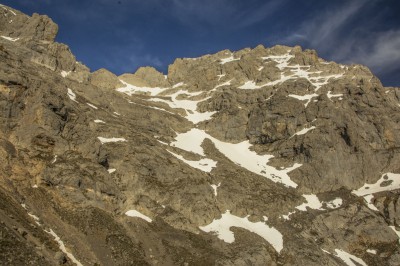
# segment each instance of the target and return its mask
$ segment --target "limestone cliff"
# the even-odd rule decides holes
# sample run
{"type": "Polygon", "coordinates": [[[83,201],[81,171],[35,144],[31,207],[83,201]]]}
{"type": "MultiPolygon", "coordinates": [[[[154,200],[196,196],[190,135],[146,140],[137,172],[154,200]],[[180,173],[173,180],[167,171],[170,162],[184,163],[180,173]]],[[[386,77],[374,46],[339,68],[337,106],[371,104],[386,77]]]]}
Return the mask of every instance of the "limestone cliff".
{"type": "Polygon", "coordinates": [[[400,218],[398,198],[400,185],[400,88],[384,87],[368,68],[360,65],[342,65],[319,58],[316,52],[298,47],[276,46],[268,49],[262,46],[233,52],[227,50],[197,58],[178,58],[169,68],[166,76],[151,67],[140,68],[136,73],[117,76],[104,69],[90,73],[87,67],[79,63],[66,45],[53,42],[58,28],[48,17],[35,14],[31,17],[9,7],[1,6],[0,17],[0,264],[13,265],[346,265],[346,261],[355,261],[362,265],[400,265],[398,222],[400,218]]]}

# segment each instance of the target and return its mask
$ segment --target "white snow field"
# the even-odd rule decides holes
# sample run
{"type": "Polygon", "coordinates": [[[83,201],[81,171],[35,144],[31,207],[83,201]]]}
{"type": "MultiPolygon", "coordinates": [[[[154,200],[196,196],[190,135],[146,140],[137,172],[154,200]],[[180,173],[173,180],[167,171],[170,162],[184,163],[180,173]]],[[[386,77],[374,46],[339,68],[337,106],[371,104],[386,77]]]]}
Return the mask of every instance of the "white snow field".
{"type": "Polygon", "coordinates": [[[217,234],[218,238],[228,243],[233,243],[235,240],[234,233],[229,229],[232,227],[237,227],[245,229],[251,232],[255,233],[263,238],[273,246],[278,253],[283,249],[283,237],[281,233],[273,227],[269,227],[265,222],[252,222],[248,220],[248,216],[242,218],[231,214],[229,210],[227,210],[220,219],[214,219],[213,222],[208,225],[199,227],[202,231],[207,232],[214,232],[217,234]]]}
{"type": "Polygon", "coordinates": [[[297,184],[291,180],[287,173],[301,166],[302,165],[296,163],[291,167],[284,169],[277,169],[267,164],[270,159],[273,158],[273,155],[259,155],[255,152],[250,150],[251,145],[248,140],[234,144],[220,141],[211,136],[204,131],[196,128],[193,128],[187,132],[176,135],[176,141],[171,143],[171,145],[186,151],[192,152],[204,156],[204,152],[201,145],[206,138],[211,140],[219,151],[225,155],[230,160],[240,166],[252,172],[265,177],[276,183],[281,183],[286,186],[296,188],[297,184]]]}

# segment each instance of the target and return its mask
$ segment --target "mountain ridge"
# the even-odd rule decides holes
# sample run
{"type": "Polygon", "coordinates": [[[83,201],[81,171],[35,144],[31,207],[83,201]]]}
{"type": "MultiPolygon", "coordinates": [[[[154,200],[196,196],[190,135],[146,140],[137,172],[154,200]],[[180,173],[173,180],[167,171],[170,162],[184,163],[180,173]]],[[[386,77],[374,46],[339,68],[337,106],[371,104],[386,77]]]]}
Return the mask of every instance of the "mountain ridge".
{"type": "Polygon", "coordinates": [[[40,264],[125,265],[344,265],[351,259],[370,265],[394,265],[399,262],[397,210],[400,173],[399,156],[399,88],[385,88],[367,68],[359,65],[346,66],[319,59],[315,51],[283,46],[268,48],[262,46],[233,52],[227,50],[195,59],[177,59],[169,68],[167,77],[150,67],[141,68],[134,73],[117,76],[106,70],[92,71],[77,61],[66,45],[54,43],[57,26],[48,17],[36,15],[29,17],[9,7],[1,6],[0,33],[0,101],[2,108],[1,140],[2,168],[1,188],[2,246],[0,261],[16,265],[40,264]]]}

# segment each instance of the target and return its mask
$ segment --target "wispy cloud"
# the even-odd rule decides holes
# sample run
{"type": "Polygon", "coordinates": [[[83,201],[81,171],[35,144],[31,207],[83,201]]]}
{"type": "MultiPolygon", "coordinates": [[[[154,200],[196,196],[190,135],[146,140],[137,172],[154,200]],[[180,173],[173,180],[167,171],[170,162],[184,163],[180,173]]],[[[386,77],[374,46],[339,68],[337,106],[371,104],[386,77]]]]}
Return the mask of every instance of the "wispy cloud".
{"type": "Polygon", "coordinates": [[[395,31],[391,31],[381,32],[373,34],[366,42],[352,57],[352,61],[359,62],[369,66],[379,73],[385,71],[390,72],[396,69],[396,68],[400,68],[399,64],[400,60],[400,30],[395,31]]]}
{"type": "Polygon", "coordinates": [[[345,5],[340,7],[335,10],[331,10],[319,13],[318,15],[302,23],[299,28],[292,32],[289,36],[285,38],[285,42],[297,42],[295,41],[308,42],[312,46],[320,47],[329,47],[332,42],[336,42],[341,29],[346,26],[346,24],[367,2],[367,0],[357,0],[355,1],[351,1],[345,5]]]}
{"type": "Polygon", "coordinates": [[[369,20],[373,20],[381,15],[376,10],[376,5],[383,1],[377,0],[368,1],[366,0],[354,0],[349,1],[333,10],[326,10],[319,13],[304,22],[285,37],[276,41],[292,45],[299,44],[309,48],[316,49],[319,53],[324,55],[328,59],[344,63],[355,63],[367,65],[376,74],[383,74],[400,68],[399,64],[400,60],[400,30],[393,30],[377,29],[373,23],[357,23],[358,19],[368,13],[369,20]]]}
{"type": "Polygon", "coordinates": [[[254,6],[249,10],[245,10],[241,12],[240,11],[240,15],[235,19],[239,22],[239,27],[245,27],[250,26],[263,20],[268,17],[280,8],[286,4],[287,0],[270,0],[272,1],[268,1],[262,5],[258,5],[254,6]]]}
{"type": "Polygon", "coordinates": [[[223,28],[228,29],[235,29],[250,26],[261,21],[269,16],[287,2],[287,0],[277,0],[261,1],[263,2],[253,0],[245,1],[217,0],[185,1],[187,0],[171,0],[172,4],[170,7],[172,12],[175,16],[183,25],[194,26],[197,28],[201,28],[200,24],[204,24],[206,26],[211,26],[217,29],[223,28]]]}

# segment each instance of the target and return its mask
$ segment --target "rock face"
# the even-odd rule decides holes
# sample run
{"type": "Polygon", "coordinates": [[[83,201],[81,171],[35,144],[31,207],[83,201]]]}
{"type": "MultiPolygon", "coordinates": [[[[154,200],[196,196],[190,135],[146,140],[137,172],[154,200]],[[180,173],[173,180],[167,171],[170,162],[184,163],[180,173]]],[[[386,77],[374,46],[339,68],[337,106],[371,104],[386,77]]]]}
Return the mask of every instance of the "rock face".
{"type": "Polygon", "coordinates": [[[12,265],[346,265],[353,261],[363,265],[400,265],[398,200],[400,185],[400,93],[400,89],[384,87],[366,67],[358,65],[342,65],[319,58],[316,52],[295,47],[277,46],[270,48],[260,46],[235,52],[225,51],[192,59],[177,59],[169,68],[167,76],[150,67],[141,68],[135,73],[118,77],[104,69],[91,73],[87,67],[77,62],[67,46],[53,42],[58,27],[47,17],[36,15],[29,17],[9,7],[0,6],[0,215],[0,264],[12,265]]]}

